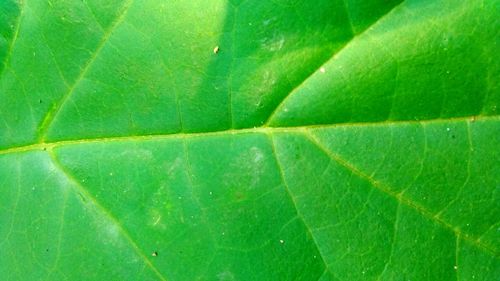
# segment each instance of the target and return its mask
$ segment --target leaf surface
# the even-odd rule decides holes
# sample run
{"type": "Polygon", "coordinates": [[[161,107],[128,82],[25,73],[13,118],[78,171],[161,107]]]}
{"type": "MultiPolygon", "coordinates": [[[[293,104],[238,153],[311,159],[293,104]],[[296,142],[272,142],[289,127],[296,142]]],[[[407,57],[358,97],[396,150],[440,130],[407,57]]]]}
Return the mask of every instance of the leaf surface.
{"type": "Polygon", "coordinates": [[[457,0],[211,1],[106,0],[67,1],[9,0],[0,4],[0,247],[0,275],[5,280],[495,280],[500,274],[500,176],[499,62],[497,53],[500,5],[497,0],[461,1],[457,0]]]}

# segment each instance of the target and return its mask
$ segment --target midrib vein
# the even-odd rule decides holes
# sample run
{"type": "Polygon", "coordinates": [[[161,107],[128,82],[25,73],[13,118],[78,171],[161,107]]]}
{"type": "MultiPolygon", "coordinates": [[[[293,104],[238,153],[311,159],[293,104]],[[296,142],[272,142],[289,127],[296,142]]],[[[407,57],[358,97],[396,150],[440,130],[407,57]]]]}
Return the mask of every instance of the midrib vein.
{"type": "Polygon", "coordinates": [[[380,126],[416,125],[437,123],[460,122],[464,122],[472,120],[476,122],[493,121],[500,121],[500,114],[493,116],[470,116],[453,118],[422,120],[418,121],[414,120],[394,121],[347,123],[340,123],[324,125],[313,125],[290,127],[269,127],[265,126],[259,127],[239,129],[231,129],[219,131],[204,132],[160,134],[125,136],[86,138],[69,140],[47,141],[40,141],[36,143],[29,144],[7,148],[0,150],[0,155],[24,152],[35,150],[45,150],[57,147],[83,144],[115,142],[132,141],[142,141],[168,139],[177,139],[207,137],[226,136],[257,133],[265,134],[280,133],[292,133],[303,132],[303,130],[324,128],[324,129],[341,127],[344,128],[354,128],[380,126]]]}

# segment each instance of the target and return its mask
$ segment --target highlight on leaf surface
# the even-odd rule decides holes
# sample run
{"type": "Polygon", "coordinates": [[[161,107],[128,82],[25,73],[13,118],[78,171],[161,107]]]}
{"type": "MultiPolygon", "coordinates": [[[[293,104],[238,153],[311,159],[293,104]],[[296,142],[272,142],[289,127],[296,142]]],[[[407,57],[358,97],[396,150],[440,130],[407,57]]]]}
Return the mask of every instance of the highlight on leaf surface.
{"type": "Polygon", "coordinates": [[[500,192],[500,148],[498,26],[499,0],[228,0],[224,1],[96,0],[5,0],[0,3],[0,261],[1,280],[464,280],[496,280],[500,274],[500,192]]]}

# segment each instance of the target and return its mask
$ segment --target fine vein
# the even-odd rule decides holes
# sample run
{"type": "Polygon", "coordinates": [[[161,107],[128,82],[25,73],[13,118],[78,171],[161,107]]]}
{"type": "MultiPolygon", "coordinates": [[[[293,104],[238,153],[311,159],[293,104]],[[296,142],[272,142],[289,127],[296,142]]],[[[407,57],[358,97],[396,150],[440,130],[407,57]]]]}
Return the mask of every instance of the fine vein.
{"type": "Polygon", "coordinates": [[[296,201],[291,192],[287,183],[285,179],[284,171],[278,157],[276,148],[275,141],[272,135],[268,134],[268,136],[276,163],[280,176],[282,182],[284,186],[286,192],[290,199],[293,204],[297,216],[302,222],[304,226],[307,230],[321,258],[325,270],[329,272],[329,268],[314,235],[311,230],[310,226],[309,226],[301,213],[300,213],[296,203],[296,201]]]}
{"type": "Polygon", "coordinates": [[[48,153],[54,165],[72,184],[70,185],[74,191],[82,195],[88,200],[99,210],[101,214],[117,227],[119,232],[122,236],[131,246],[134,251],[143,261],[155,274],[161,281],[166,281],[165,278],[151,262],[142,251],[116,217],[108,210],[102,205],[98,201],[98,200],[81,185],[78,180],[75,179],[72,174],[67,171],[57,157],[53,151],[49,148],[48,153]]]}
{"type": "MultiPolygon", "coordinates": [[[[354,30],[352,30],[352,25],[350,20],[349,23],[351,25],[351,29],[353,33],[353,37],[347,42],[338,50],[336,51],[315,70],[300,83],[287,94],[271,113],[265,123],[266,127],[270,124],[274,116],[279,112],[280,112],[287,99],[289,98],[296,92],[303,87],[308,80],[316,73],[320,70],[322,66],[333,60],[354,42],[356,38],[358,38],[364,34],[370,28],[375,25],[388,16],[392,12],[406,2],[402,0],[402,2],[395,6],[385,14],[383,15],[364,30],[360,33],[355,35],[354,30]]],[[[347,5],[346,10],[347,12],[347,5]]]]}
{"type": "Polygon", "coordinates": [[[38,140],[41,141],[45,140],[47,133],[48,129],[57,116],[61,109],[62,109],[74,92],[79,83],[84,79],[87,73],[91,66],[95,61],[101,51],[108,41],[111,35],[118,26],[122,23],[129,8],[132,4],[133,0],[129,0],[122,6],[122,10],[111,26],[103,36],[97,48],[84,66],[81,70],[80,73],[74,82],[58,103],[46,114],[41,123],[37,131],[38,133],[38,140]]]}
{"type": "Polygon", "coordinates": [[[17,40],[24,12],[25,6],[25,1],[20,1],[20,6],[19,8],[20,10],[18,18],[16,22],[16,26],[14,32],[11,42],[8,47],[5,62],[4,60],[3,66],[0,70],[0,77],[2,76],[9,63],[12,56],[12,52],[13,48],[14,47],[17,40]]]}
{"type": "Polygon", "coordinates": [[[484,251],[492,254],[495,256],[500,256],[500,252],[481,242],[477,237],[473,237],[463,233],[459,228],[454,226],[438,217],[426,208],[417,203],[414,202],[400,194],[393,192],[392,189],[385,184],[378,181],[373,178],[368,174],[362,171],[352,164],[327,148],[322,144],[318,138],[308,131],[303,131],[303,135],[308,139],[324,153],[330,158],[344,167],[360,178],[365,180],[375,188],[397,201],[407,206],[416,211],[425,218],[429,219],[450,230],[458,237],[466,241],[484,251]]]}

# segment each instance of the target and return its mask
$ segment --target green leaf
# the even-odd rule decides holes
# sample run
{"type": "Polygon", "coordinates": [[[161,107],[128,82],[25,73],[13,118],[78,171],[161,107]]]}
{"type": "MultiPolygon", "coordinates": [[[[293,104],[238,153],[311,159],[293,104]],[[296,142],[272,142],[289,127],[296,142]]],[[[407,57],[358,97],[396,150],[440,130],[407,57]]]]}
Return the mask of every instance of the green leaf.
{"type": "Polygon", "coordinates": [[[0,251],[1,280],[470,280],[496,280],[500,274],[500,118],[496,109],[500,103],[498,46],[500,1],[496,0],[229,0],[225,1],[95,0],[4,0],[0,5],[0,251]]]}

